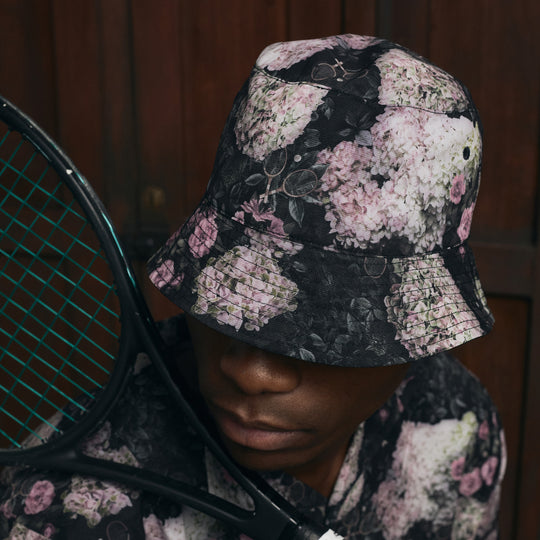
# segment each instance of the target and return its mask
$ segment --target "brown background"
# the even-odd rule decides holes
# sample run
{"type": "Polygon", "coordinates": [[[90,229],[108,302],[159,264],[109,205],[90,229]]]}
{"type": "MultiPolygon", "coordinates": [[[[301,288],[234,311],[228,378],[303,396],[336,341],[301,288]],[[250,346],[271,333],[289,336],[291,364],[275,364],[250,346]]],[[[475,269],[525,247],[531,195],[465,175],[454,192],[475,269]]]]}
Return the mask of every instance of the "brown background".
{"type": "MultiPolygon", "coordinates": [[[[349,32],[387,37],[419,52],[467,83],[484,119],[485,151],[483,182],[472,232],[480,271],[497,323],[491,335],[461,348],[457,355],[483,379],[501,412],[507,433],[509,459],[501,513],[502,540],[537,540],[540,530],[540,255],[538,243],[540,80],[540,42],[536,34],[540,21],[539,0],[394,0],[0,0],[0,94],[15,102],[56,138],[97,190],[128,243],[143,280],[142,262],[164,235],[176,228],[187,216],[202,193],[210,173],[219,135],[235,94],[262,48],[272,42],[349,32]]],[[[176,311],[144,282],[145,290],[156,318],[176,311]]]]}

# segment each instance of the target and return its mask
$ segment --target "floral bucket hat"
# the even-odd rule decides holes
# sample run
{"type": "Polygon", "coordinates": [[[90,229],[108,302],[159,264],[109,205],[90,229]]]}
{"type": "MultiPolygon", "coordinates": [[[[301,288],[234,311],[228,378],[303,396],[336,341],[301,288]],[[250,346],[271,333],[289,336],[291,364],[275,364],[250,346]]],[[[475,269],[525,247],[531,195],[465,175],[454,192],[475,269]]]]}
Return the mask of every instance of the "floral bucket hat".
{"type": "Polygon", "coordinates": [[[344,35],[325,38],[272,44],[261,53],[251,74],[237,96],[220,141],[213,172],[202,201],[189,220],[149,262],[150,279],[170,300],[210,327],[265,350],[323,364],[346,366],[374,366],[404,363],[450,349],[488,332],[493,324],[467,240],[479,185],[481,161],[481,134],[478,113],[465,87],[450,75],[399,45],[372,37],[344,35]]]}

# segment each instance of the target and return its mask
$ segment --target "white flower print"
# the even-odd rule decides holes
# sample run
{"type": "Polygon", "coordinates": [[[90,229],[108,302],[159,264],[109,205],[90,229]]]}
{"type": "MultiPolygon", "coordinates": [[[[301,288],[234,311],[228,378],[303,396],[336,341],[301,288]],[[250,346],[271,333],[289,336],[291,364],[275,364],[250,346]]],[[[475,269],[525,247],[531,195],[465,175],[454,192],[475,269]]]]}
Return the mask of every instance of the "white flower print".
{"type": "Polygon", "coordinates": [[[384,298],[389,321],[396,327],[396,337],[411,354],[420,357],[434,354],[440,350],[452,348],[483,333],[474,314],[467,305],[448,270],[442,265],[438,255],[433,255],[429,258],[423,259],[411,258],[402,262],[394,261],[395,271],[402,276],[401,282],[391,286],[389,295],[384,298]]]}
{"type": "Polygon", "coordinates": [[[64,511],[70,513],[81,516],[85,518],[89,527],[94,527],[101,521],[104,516],[118,514],[124,507],[133,506],[126,489],[110,482],[96,480],[89,478],[84,478],[78,475],[74,475],[71,479],[71,483],[69,491],[65,496],[63,502],[64,511]]]}
{"type": "Polygon", "coordinates": [[[381,73],[381,85],[379,89],[379,99],[381,104],[392,105],[418,107],[440,112],[448,112],[454,110],[462,111],[467,108],[469,101],[463,90],[457,81],[441,69],[412,56],[407,52],[397,48],[394,48],[384,54],[375,62],[381,73]]]}
{"type": "Polygon", "coordinates": [[[432,522],[436,526],[450,522],[457,495],[455,491],[449,488],[449,483],[452,479],[450,471],[451,463],[459,456],[467,452],[474,441],[474,437],[478,427],[478,422],[474,413],[468,412],[459,420],[444,420],[434,425],[409,422],[404,422],[394,455],[393,465],[386,478],[380,485],[374,497],[377,512],[386,540],[397,540],[403,537],[416,521],[425,520],[432,522]],[[447,498],[446,504],[441,503],[442,496],[447,498]]]}
{"type": "Polygon", "coordinates": [[[272,318],[288,311],[294,311],[296,307],[295,297],[299,290],[296,284],[281,274],[281,270],[270,249],[263,246],[236,246],[217,259],[210,258],[207,265],[195,279],[193,288],[198,294],[198,298],[192,309],[194,313],[211,315],[219,324],[232,326],[238,330],[243,326],[247,330],[258,330],[272,318]]]}
{"type": "Polygon", "coordinates": [[[339,43],[336,37],[329,38],[325,38],[274,43],[266,47],[259,56],[256,62],[257,67],[265,68],[274,71],[288,68],[320,51],[331,48],[339,43]]]}
{"type": "Polygon", "coordinates": [[[322,102],[323,97],[327,94],[328,89],[300,83],[287,83],[269,76],[262,72],[258,72],[253,75],[250,81],[248,94],[239,107],[235,130],[238,147],[247,155],[256,160],[261,161],[273,151],[285,147],[293,142],[300,136],[311,119],[312,114],[322,102]]]}

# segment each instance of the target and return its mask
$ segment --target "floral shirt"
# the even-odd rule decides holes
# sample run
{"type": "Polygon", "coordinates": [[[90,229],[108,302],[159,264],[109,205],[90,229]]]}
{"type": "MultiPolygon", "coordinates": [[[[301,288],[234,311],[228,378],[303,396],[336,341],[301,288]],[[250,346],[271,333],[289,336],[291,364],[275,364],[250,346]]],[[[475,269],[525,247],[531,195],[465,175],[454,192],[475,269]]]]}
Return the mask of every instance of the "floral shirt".
{"type": "MultiPolygon", "coordinates": [[[[406,378],[385,405],[359,426],[352,440],[332,493],[328,499],[297,480],[281,472],[264,473],[265,480],[301,511],[326,524],[347,538],[372,540],[423,539],[496,539],[500,486],[505,468],[505,442],[498,415],[487,393],[475,377],[448,354],[440,355],[411,364],[406,378]]],[[[0,538],[5,539],[127,539],[168,540],[217,538],[230,539],[246,537],[210,517],[161,497],[101,479],[54,471],[44,471],[23,467],[4,468],[0,488],[0,538]]],[[[243,505],[245,496],[188,427],[183,423],[149,362],[139,358],[138,365],[126,391],[104,424],[84,442],[84,450],[90,455],[166,472],[243,505]]],[[[189,341],[183,318],[175,318],[162,325],[162,331],[171,348],[172,356],[189,352],[189,341]]]]}

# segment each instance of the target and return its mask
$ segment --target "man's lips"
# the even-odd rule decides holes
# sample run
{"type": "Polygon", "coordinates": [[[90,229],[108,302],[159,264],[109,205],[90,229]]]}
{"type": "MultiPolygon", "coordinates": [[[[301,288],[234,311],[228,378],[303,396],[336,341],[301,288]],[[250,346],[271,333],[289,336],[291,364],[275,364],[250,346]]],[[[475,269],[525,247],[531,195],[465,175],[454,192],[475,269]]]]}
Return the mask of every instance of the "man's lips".
{"type": "Polygon", "coordinates": [[[262,451],[274,451],[283,450],[292,447],[305,436],[306,430],[283,427],[265,421],[255,420],[244,420],[240,415],[217,406],[210,405],[210,410],[222,435],[230,441],[238,445],[252,449],[262,451]]]}

